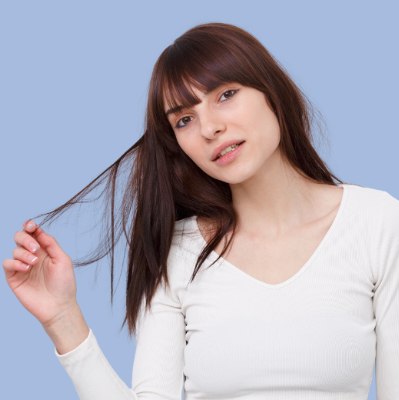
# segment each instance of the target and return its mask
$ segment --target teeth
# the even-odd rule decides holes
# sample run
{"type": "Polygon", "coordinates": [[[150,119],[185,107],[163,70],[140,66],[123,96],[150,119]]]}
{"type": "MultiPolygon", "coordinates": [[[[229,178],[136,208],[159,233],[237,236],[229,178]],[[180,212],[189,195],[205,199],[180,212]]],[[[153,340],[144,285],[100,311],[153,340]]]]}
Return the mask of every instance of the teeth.
{"type": "Polygon", "coordinates": [[[239,146],[239,144],[234,144],[229,146],[219,153],[219,157],[220,157],[235,149],[235,148],[239,146]]]}

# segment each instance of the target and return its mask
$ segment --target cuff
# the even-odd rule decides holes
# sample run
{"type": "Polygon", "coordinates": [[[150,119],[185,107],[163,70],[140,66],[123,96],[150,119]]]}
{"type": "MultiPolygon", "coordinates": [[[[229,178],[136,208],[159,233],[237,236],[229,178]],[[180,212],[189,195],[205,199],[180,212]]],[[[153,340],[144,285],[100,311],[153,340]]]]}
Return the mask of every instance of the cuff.
{"type": "Polygon", "coordinates": [[[69,364],[78,361],[82,358],[95,347],[98,346],[95,336],[91,329],[89,329],[89,333],[85,340],[82,342],[75,348],[68,352],[63,354],[59,354],[56,348],[54,346],[54,352],[56,356],[63,365],[69,364]]]}

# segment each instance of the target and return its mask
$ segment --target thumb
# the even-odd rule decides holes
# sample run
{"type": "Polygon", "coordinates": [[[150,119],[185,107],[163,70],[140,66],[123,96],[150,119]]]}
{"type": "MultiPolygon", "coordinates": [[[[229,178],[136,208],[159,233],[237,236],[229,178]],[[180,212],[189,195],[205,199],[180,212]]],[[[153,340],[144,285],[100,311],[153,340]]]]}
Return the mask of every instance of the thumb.
{"type": "Polygon", "coordinates": [[[37,227],[35,231],[31,234],[36,239],[39,244],[41,248],[45,250],[51,259],[58,260],[64,257],[65,254],[54,237],[46,233],[41,227],[37,227]]]}

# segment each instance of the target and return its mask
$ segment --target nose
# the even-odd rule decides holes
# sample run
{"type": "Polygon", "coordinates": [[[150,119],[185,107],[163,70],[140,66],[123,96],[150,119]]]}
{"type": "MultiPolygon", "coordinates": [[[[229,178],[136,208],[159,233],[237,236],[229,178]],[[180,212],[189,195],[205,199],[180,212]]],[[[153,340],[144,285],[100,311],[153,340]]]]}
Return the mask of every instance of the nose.
{"type": "Polygon", "coordinates": [[[200,118],[201,133],[203,137],[209,140],[213,139],[213,138],[226,129],[225,122],[222,120],[220,115],[214,110],[207,110],[206,112],[203,112],[200,118]]]}

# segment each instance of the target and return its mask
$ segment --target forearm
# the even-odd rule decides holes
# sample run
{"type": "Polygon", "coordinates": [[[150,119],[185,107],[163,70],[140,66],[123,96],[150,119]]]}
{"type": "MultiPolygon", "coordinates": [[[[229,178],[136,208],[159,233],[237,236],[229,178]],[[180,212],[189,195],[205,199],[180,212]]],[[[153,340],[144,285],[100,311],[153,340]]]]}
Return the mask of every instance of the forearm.
{"type": "Polygon", "coordinates": [[[49,323],[43,325],[43,327],[54,344],[57,351],[60,355],[64,354],[74,349],[86,339],[89,333],[89,328],[84,318],[78,305],[76,304],[64,312],[54,320],[49,323]]]}

